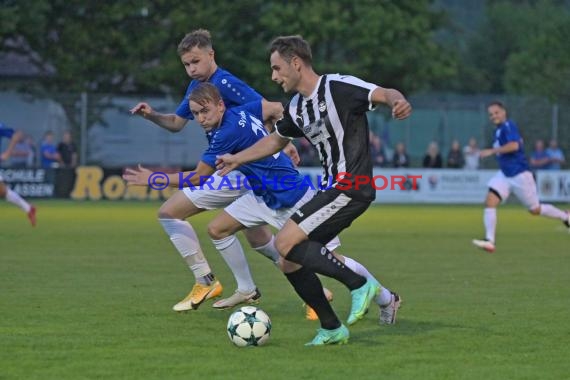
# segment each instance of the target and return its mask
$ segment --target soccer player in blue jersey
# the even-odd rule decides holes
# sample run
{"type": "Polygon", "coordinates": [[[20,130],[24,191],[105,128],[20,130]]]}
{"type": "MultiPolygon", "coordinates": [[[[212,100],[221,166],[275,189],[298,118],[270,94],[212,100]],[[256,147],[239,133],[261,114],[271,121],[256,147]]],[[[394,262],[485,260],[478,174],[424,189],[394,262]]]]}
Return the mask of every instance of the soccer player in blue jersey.
{"type": "MultiPolygon", "coordinates": [[[[205,300],[219,296],[222,291],[222,285],[215,278],[205,257],[194,228],[185,219],[207,210],[223,208],[243,193],[245,189],[235,189],[225,188],[219,191],[203,190],[178,192],[163,204],[158,213],[159,221],[172,242],[194,275],[196,282],[192,289],[185,298],[172,307],[176,311],[183,311],[195,309],[205,300]],[[179,200],[188,198],[191,202],[183,208],[178,208],[179,200]]],[[[168,131],[178,132],[194,117],[189,107],[188,96],[199,83],[208,82],[216,86],[220,92],[225,105],[229,108],[253,101],[261,100],[262,96],[242,81],[216,64],[210,33],[206,30],[200,29],[187,34],[178,45],[178,53],[187,73],[193,79],[188,86],[185,95],[174,114],[165,114],[157,112],[147,103],[141,102],[131,109],[131,113],[140,115],[168,131]]],[[[254,249],[275,260],[279,256],[274,246],[274,236],[268,227],[262,226],[244,232],[249,243],[254,249]]],[[[292,144],[287,152],[293,157],[298,157],[292,144]]],[[[275,102],[271,104],[274,109],[282,107],[280,103],[275,102]]],[[[222,180],[214,175],[215,184],[222,180]]],[[[230,180],[235,181],[235,177],[230,175],[230,180]]]]}
{"type": "Polygon", "coordinates": [[[313,69],[310,45],[300,36],[283,36],[277,38],[270,44],[272,79],[282,87],[285,92],[295,93],[284,110],[284,117],[275,125],[275,132],[261,140],[251,147],[234,155],[226,154],[219,157],[218,166],[222,175],[245,164],[276,153],[293,138],[306,138],[317,149],[323,168],[323,182],[332,181],[332,186],[319,193],[294,213],[277,235],[276,245],[284,260],[283,268],[289,281],[301,298],[315,310],[322,325],[309,345],[320,345],[345,343],[349,336],[348,329],[341,323],[322,293],[322,286],[316,274],[322,274],[342,282],[351,292],[352,304],[347,324],[354,324],[363,317],[373,299],[379,295],[382,299],[381,320],[394,324],[401,297],[337,261],[324,244],[346,228],[369,207],[376,193],[371,183],[372,167],[369,155],[369,132],[366,113],[380,103],[390,106],[394,119],[405,119],[412,113],[411,105],[398,90],[387,89],[352,76],[335,74],[318,75],[313,69]]]}
{"type": "MultiPolygon", "coordinates": [[[[10,189],[5,183],[1,173],[0,176],[0,198],[4,198],[9,202],[14,204],[24,211],[27,215],[32,226],[36,226],[36,208],[27,202],[16,192],[10,189]]],[[[9,128],[0,122],[0,143],[2,138],[6,138],[10,139],[8,147],[0,156],[0,162],[7,160],[10,156],[14,146],[17,142],[18,138],[21,134],[21,132],[15,132],[13,128],[9,128]]]]}
{"type": "Polygon", "coordinates": [[[496,210],[500,203],[507,200],[511,192],[526,206],[532,215],[538,215],[561,220],[567,228],[570,228],[570,214],[557,208],[550,204],[540,203],[537,193],[537,187],[524,153],[523,142],[517,126],[512,120],[508,119],[506,107],[500,102],[496,101],[489,104],[488,109],[489,118],[496,127],[493,145],[490,149],[481,150],[480,157],[484,158],[495,154],[500,168],[494,177],[488,183],[489,190],[487,194],[483,216],[485,231],[485,239],[476,239],[471,242],[476,246],[490,253],[495,252],[495,235],[497,220],[496,210]]]}

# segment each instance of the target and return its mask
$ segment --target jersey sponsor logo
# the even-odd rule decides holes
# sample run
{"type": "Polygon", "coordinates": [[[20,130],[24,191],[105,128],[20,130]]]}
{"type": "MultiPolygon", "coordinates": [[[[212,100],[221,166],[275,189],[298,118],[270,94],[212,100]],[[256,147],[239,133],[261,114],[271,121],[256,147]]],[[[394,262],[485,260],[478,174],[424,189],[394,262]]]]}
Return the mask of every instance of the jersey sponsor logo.
{"type": "Polygon", "coordinates": [[[240,119],[238,123],[239,126],[243,128],[246,124],[246,113],[243,111],[239,111],[240,119]]]}
{"type": "Polygon", "coordinates": [[[306,136],[311,142],[314,145],[324,142],[331,137],[325,125],[325,121],[328,116],[323,119],[320,119],[303,127],[303,131],[306,136]]]}

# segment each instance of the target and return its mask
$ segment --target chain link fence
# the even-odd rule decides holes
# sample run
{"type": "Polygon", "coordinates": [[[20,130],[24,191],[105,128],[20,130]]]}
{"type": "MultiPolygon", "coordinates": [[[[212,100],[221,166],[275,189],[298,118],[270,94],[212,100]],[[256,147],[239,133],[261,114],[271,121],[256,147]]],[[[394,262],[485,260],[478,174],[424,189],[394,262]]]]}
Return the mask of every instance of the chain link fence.
{"type": "MultiPolygon", "coordinates": [[[[542,139],[547,146],[550,139],[556,139],[561,149],[568,155],[570,151],[570,104],[552,103],[542,98],[483,95],[464,96],[454,95],[435,95],[412,96],[410,100],[414,108],[413,116],[404,121],[393,121],[388,110],[379,110],[370,114],[370,129],[382,138],[389,157],[391,151],[398,142],[403,142],[406,146],[414,166],[419,166],[430,142],[438,143],[444,161],[453,140],[458,140],[463,148],[472,137],[477,140],[479,148],[486,148],[491,146],[495,129],[487,116],[487,106],[491,101],[498,100],[504,103],[508,111],[508,116],[517,123],[523,137],[527,154],[532,152],[535,140],[542,139]]],[[[494,160],[483,160],[482,168],[496,168],[494,160]]]]}
{"type": "MultiPolygon", "coordinates": [[[[138,164],[184,167],[192,167],[197,163],[207,143],[201,128],[192,121],[182,132],[173,134],[140,117],[131,115],[129,110],[140,101],[146,101],[160,113],[173,113],[180,99],[140,96],[118,96],[110,94],[50,94],[34,98],[29,95],[6,92],[0,94],[0,121],[11,127],[25,131],[36,143],[36,151],[45,132],[49,130],[55,133],[55,142],[60,141],[62,133],[70,129],[79,152],[80,164],[119,167],[138,164]]],[[[437,142],[444,160],[453,140],[458,140],[463,147],[472,136],[477,140],[480,148],[490,147],[494,129],[487,117],[486,105],[493,100],[500,100],[506,105],[510,116],[519,126],[526,143],[525,148],[529,155],[537,139],[543,139],[547,145],[550,139],[557,139],[563,152],[570,155],[570,104],[556,104],[541,98],[482,95],[464,96],[440,94],[411,96],[410,100],[414,108],[413,116],[404,121],[391,120],[389,109],[381,107],[369,114],[371,130],[382,138],[389,159],[393,149],[398,142],[403,142],[407,147],[413,166],[419,167],[430,142],[437,142]]],[[[483,167],[495,167],[494,160],[484,160],[483,167]]]]}

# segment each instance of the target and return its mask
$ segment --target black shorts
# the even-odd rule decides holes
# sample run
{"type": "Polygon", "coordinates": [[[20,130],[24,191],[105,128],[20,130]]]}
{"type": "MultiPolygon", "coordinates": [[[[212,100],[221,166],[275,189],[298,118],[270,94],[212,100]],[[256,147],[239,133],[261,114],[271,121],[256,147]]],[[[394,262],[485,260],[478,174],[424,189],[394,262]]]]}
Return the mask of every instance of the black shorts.
{"type": "Polygon", "coordinates": [[[367,201],[357,200],[349,197],[342,191],[333,188],[319,193],[294,213],[291,218],[308,235],[310,240],[317,241],[325,245],[346,228],[370,206],[371,201],[367,201]]]}

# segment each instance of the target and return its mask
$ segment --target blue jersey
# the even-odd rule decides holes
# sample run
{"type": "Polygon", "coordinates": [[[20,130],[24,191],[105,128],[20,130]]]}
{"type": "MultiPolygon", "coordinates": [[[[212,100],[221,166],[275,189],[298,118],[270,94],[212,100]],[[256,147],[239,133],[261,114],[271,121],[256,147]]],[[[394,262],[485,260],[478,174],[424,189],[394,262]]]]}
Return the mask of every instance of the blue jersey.
{"type": "Polygon", "coordinates": [[[0,124],[0,142],[3,137],[10,139],[14,133],[14,129],[10,128],[8,128],[5,124],[1,123],[0,124]]]}
{"type": "MultiPolygon", "coordinates": [[[[14,131],[12,128],[8,128],[5,124],[1,123],[0,124],[0,147],[1,149],[2,142],[2,138],[4,138],[11,139],[14,133],[14,131]]],[[[0,148],[0,152],[1,154],[1,150],[0,148]]]]}
{"type": "MultiPolygon", "coordinates": [[[[255,194],[261,197],[269,208],[273,209],[288,208],[293,206],[298,202],[311,186],[303,180],[303,178],[295,168],[288,156],[280,152],[260,160],[242,165],[237,169],[247,177],[249,184],[255,194]]],[[[220,126],[207,134],[209,141],[209,146],[202,156],[202,161],[214,168],[217,155],[228,153],[234,154],[246,149],[267,135],[267,133],[261,120],[262,116],[261,101],[257,101],[242,106],[226,109],[220,126]]]]}
{"type": "Polygon", "coordinates": [[[497,159],[500,169],[506,177],[512,177],[529,170],[529,167],[524,152],[523,140],[515,123],[510,120],[508,120],[498,125],[495,132],[495,137],[493,147],[496,148],[503,146],[511,142],[518,142],[519,146],[518,150],[514,152],[503,154],[497,154],[497,159]]]}
{"type": "MultiPolygon", "coordinates": [[[[251,102],[261,100],[262,96],[253,89],[232,74],[220,68],[219,67],[207,81],[211,83],[217,87],[226,106],[226,108],[230,108],[251,102]]],[[[176,115],[186,119],[195,119],[189,107],[189,103],[188,98],[194,88],[202,82],[197,80],[192,80],[187,89],[184,98],[180,103],[176,111],[176,115]]]]}

